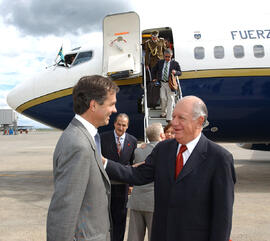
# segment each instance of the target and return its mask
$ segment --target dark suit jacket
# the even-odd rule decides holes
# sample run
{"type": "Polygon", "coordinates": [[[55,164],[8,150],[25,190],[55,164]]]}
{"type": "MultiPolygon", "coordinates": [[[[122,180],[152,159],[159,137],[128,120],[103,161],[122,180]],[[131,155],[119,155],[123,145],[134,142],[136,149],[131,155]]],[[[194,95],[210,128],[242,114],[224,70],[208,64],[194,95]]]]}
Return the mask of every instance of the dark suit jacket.
{"type": "Polygon", "coordinates": [[[115,140],[114,131],[109,131],[100,134],[101,140],[101,144],[102,154],[104,157],[109,159],[120,163],[124,165],[133,164],[134,156],[134,150],[136,149],[137,145],[137,139],[133,136],[127,133],[124,141],[124,145],[119,157],[117,150],[117,145],[115,140]]]}
{"type": "Polygon", "coordinates": [[[155,205],[152,228],[152,241],[228,241],[230,236],[232,221],[232,213],[234,197],[235,170],[233,164],[233,158],[231,154],[223,148],[209,140],[202,134],[199,141],[181,172],[176,181],[174,178],[176,153],[178,144],[175,139],[167,140],[159,143],[148,157],[145,164],[135,168],[121,166],[114,162],[108,161],[106,170],[110,177],[116,180],[128,182],[135,185],[141,185],[154,181],[155,189],[155,205]]]}
{"type": "MultiPolygon", "coordinates": [[[[159,81],[163,80],[162,79],[162,72],[165,60],[160,60],[153,68],[151,73],[152,75],[152,79],[157,79],[159,81]]],[[[169,72],[169,76],[170,76],[173,69],[177,71],[176,74],[177,76],[181,75],[181,70],[178,62],[174,60],[171,60],[170,65],[169,72]]]]}

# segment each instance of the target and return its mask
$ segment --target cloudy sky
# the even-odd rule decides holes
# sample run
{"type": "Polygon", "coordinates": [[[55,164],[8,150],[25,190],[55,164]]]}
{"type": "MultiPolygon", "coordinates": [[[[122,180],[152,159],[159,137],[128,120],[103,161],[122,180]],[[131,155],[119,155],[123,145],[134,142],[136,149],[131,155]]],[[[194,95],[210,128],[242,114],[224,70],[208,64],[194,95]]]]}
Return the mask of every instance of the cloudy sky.
{"type": "MultiPolygon", "coordinates": [[[[268,9],[263,6],[268,6],[268,0],[259,0],[255,1],[243,0],[228,0],[224,1],[210,0],[192,0],[172,1],[148,0],[144,1],[138,0],[65,0],[61,1],[55,0],[0,0],[0,84],[0,109],[5,108],[9,108],[6,102],[6,97],[8,93],[13,87],[29,78],[34,74],[42,70],[53,63],[57,53],[63,42],[65,46],[72,48],[85,44],[90,39],[100,35],[103,17],[108,14],[127,11],[137,11],[139,15],[149,9],[151,14],[147,21],[154,23],[154,18],[160,16],[164,16],[170,12],[170,7],[179,8],[179,15],[177,19],[186,26],[188,22],[202,16],[220,17],[223,13],[225,21],[229,21],[233,15],[244,14],[254,16],[254,12],[265,11],[268,9]],[[155,11],[159,11],[158,15],[155,11]]],[[[19,125],[33,125],[36,127],[44,127],[44,126],[25,117],[19,114],[19,125]]]]}

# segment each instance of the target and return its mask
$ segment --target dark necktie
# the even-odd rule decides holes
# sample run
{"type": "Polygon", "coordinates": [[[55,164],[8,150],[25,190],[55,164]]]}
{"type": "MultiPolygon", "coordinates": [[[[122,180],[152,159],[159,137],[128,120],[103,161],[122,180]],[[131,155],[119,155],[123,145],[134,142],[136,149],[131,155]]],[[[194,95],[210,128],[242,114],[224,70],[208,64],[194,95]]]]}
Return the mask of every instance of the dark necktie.
{"type": "Polygon", "coordinates": [[[117,150],[119,157],[120,155],[122,146],[121,148],[121,146],[120,137],[117,136],[117,150]]]}
{"type": "Polygon", "coordinates": [[[186,145],[181,145],[179,152],[176,159],[175,177],[176,180],[183,167],[183,157],[182,153],[186,151],[187,149],[186,145]]]}
{"type": "Polygon", "coordinates": [[[99,134],[98,131],[94,137],[97,149],[98,152],[101,157],[101,151],[100,136],[99,134]]]}

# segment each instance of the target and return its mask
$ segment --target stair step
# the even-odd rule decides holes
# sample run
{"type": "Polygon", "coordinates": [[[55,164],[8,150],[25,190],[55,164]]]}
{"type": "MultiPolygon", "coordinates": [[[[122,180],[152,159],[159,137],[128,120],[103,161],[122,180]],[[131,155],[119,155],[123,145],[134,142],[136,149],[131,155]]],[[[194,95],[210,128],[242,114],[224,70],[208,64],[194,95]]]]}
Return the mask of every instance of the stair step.
{"type": "Polygon", "coordinates": [[[161,111],[161,108],[159,107],[155,109],[150,109],[149,107],[148,111],[151,112],[149,111],[153,112],[156,112],[161,111]]]}
{"type": "Polygon", "coordinates": [[[154,117],[160,117],[161,111],[162,110],[149,110],[149,116],[154,117]]]}
{"type": "Polygon", "coordinates": [[[153,123],[160,123],[163,125],[161,126],[165,126],[169,123],[167,123],[165,118],[159,118],[161,117],[155,118],[153,118],[149,117],[148,122],[149,125],[153,123]]]}

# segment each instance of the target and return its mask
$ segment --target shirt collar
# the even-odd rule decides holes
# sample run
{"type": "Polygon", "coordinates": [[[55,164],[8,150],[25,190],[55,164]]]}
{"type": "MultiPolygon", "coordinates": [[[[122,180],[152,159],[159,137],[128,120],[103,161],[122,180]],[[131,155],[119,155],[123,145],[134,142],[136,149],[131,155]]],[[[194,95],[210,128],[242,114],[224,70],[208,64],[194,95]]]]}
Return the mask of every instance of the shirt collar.
{"type": "Polygon", "coordinates": [[[201,131],[200,134],[194,139],[188,143],[186,144],[187,148],[191,154],[197,144],[201,136],[201,131]]]}
{"type": "MultiPolygon", "coordinates": [[[[126,133],[123,134],[123,135],[119,137],[120,141],[124,140],[125,139],[126,133]]],[[[116,140],[118,136],[116,133],[114,129],[114,134],[116,140]]]]}
{"type": "Polygon", "coordinates": [[[75,117],[78,121],[82,123],[82,124],[87,130],[93,138],[94,138],[94,137],[97,133],[97,128],[89,122],[79,115],[77,114],[76,113],[75,117]]]}

